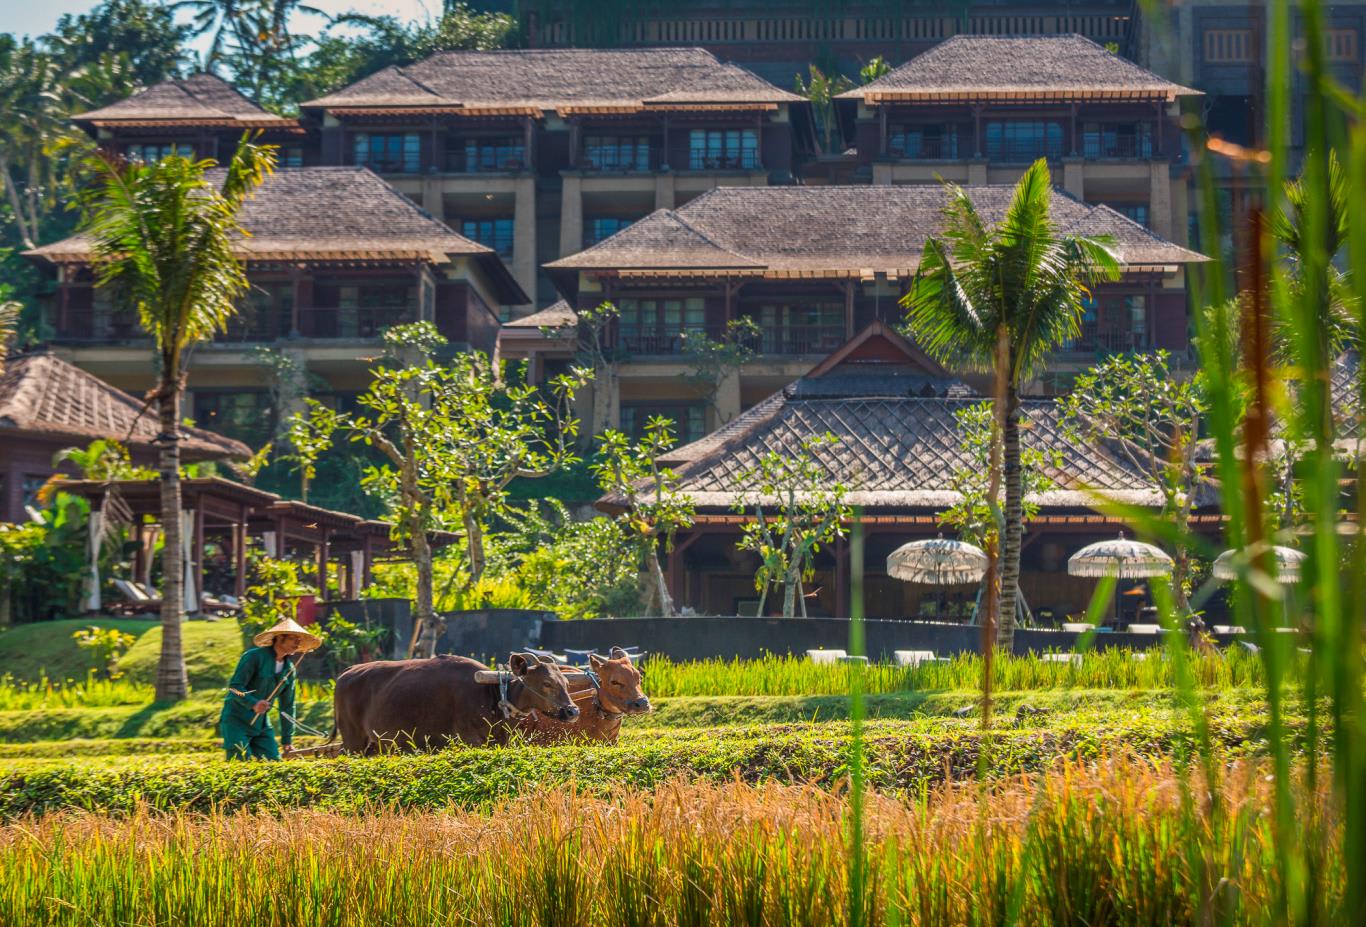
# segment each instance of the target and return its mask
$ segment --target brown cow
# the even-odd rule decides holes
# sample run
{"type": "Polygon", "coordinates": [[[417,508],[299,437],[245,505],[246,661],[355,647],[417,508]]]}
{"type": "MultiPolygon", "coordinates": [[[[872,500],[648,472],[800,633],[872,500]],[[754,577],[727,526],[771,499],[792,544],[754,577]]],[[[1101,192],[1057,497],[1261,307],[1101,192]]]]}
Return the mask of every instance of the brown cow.
{"type": "Polygon", "coordinates": [[[619,647],[613,647],[608,660],[595,654],[590,655],[590,670],[597,675],[599,682],[596,686],[587,674],[570,672],[567,676],[571,696],[584,707],[579,719],[565,723],[543,716],[519,719],[515,728],[535,744],[551,744],[577,740],[616,742],[624,715],[650,712],[652,708],[641,687],[642,674],[632,663],[629,655],[619,647]]]}
{"type": "Polygon", "coordinates": [[[475,672],[490,669],[479,662],[463,657],[444,655],[429,659],[371,662],[350,667],[338,678],[334,692],[335,733],[341,732],[344,752],[371,755],[390,748],[406,751],[439,749],[454,741],[472,745],[504,744],[519,713],[545,714],[571,723],[580,713],[570,697],[565,676],[555,664],[527,654],[511,654],[508,665],[513,677],[507,687],[507,698],[514,710],[510,719],[500,710],[501,686],[475,682],[475,672]]]}

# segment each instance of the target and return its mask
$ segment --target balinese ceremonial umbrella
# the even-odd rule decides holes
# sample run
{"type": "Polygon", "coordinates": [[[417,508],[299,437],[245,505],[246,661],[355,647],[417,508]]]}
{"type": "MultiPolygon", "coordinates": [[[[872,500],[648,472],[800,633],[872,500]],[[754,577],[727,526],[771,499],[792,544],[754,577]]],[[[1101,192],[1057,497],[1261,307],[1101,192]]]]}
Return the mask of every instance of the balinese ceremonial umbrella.
{"type": "MultiPolygon", "coordinates": [[[[1275,559],[1276,581],[1283,585],[1292,585],[1300,581],[1301,567],[1307,556],[1297,549],[1282,546],[1273,546],[1269,549],[1275,559]]],[[[1227,581],[1237,578],[1240,565],[1258,557],[1257,553],[1250,549],[1241,551],[1235,550],[1228,550],[1219,555],[1213,563],[1211,572],[1215,579],[1227,581]]]]}
{"type": "MultiPolygon", "coordinates": [[[[1137,579],[1170,574],[1173,567],[1173,559],[1156,546],[1127,538],[1122,531],[1116,539],[1097,542],[1083,548],[1072,555],[1068,562],[1068,575],[1084,577],[1101,577],[1112,576],[1118,579],[1137,579]]],[[[1115,596],[1116,619],[1118,618],[1119,598],[1115,596]]]]}
{"type": "MultiPolygon", "coordinates": [[[[910,542],[896,549],[887,557],[887,574],[905,581],[939,586],[954,585],[980,582],[986,571],[988,560],[986,553],[972,544],[941,537],[933,539],[910,542]]],[[[941,617],[944,610],[941,594],[940,607],[941,617]]]]}

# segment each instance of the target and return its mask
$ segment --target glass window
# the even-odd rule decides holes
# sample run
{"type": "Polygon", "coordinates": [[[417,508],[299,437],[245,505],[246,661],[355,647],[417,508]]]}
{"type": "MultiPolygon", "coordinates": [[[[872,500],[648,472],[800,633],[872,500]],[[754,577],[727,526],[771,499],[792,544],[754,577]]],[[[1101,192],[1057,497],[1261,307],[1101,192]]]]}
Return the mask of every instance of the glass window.
{"type": "Polygon", "coordinates": [[[1033,121],[1011,120],[988,122],[985,126],[985,154],[988,159],[997,161],[1016,162],[1032,161],[1042,157],[1053,159],[1062,157],[1064,153],[1064,132],[1062,123],[1053,121],[1033,121]]]}
{"type": "Polygon", "coordinates": [[[1254,47],[1251,28],[1235,28],[1233,29],[1206,29],[1203,34],[1203,57],[1205,62],[1223,64],[1243,64],[1252,63],[1254,59],[1254,47]]]}
{"type": "Polygon", "coordinates": [[[1128,218],[1145,227],[1149,227],[1149,209],[1147,204],[1133,204],[1113,203],[1107,205],[1128,218]]]}
{"type": "Polygon", "coordinates": [[[283,167],[303,167],[303,149],[299,146],[288,146],[280,148],[279,155],[279,165],[283,167]]]}
{"type": "Polygon", "coordinates": [[[621,345],[628,351],[645,354],[681,354],[683,343],[681,332],[706,333],[705,299],[699,296],[670,299],[624,299],[619,301],[618,306],[620,312],[619,327],[621,345]]]}
{"type": "Polygon", "coordinates": [[[128,160],[147,162],[157,161],[173,155],[194,159],[195,155],[193,146],[186,143],[135,143],[125,146],[125,155],[128,160]]]}
{"type": "Polygon", "coordinates": [[[592,169],[616,171],[648,171],[650,167],[650,147],[648,136],[590,135],[585,138],[583,156],[584,165],[592,169]]]}
{"type": "Polygon", "coordinates": [[[1088,122],[1083,125],[1083,156],[1088,159],[1117,158],[1152,158],[1152,132],[1150,123],[1104,123],[1088,122]]]}
{"type": "Polygon", "coordinates": [[[496,138],[477,138],[467,139],[464,144],[463,172],[500,172],[521,170],[525,165],[525,151],[523,139],[516,137],[500,137],[496,138]]]}
{"type": "Polygon", "coordinates": [[[845,339],[845,310],[842,303],[829,302],[794,304],[772,304],[759,306],[755,315],[761,331],[761,352],[777,354],[797,354],[826,353],[838,347],[845,339]]]}
{"type": "Polygon", "coordinates": [[[465,237],[470,238],[493,249],[500,257],[511,258],[514,244],[514,221],[510,218],[498,219],[468,219],[462,221],[461,232],[465,237]]]}
{"type": "Polygon", "coordinates": [[[381,134],[359,133],[355,136],[354,159],[356,165],[366,166],[379,173],[416,173],[420,171],[421,148],[419,135],[415,133],[397,134],[381,134]]]}
{"type": "Polygon", "coordinates": [[[268,391],[235,390],[231,392],[195,391],[193,399],[194,420],[197,425],[222,435],[242,441],[254,449],[263,445],[272,436],[275,425],[275,413],[268,391]]]}
{"type": "Polygon", "coordinates": [[[958,157],[958,133],[956,124],[940,125],[903,125],[892,130],[888,138],[888,155],[911,159],[953,159],[958,157]]]}
{"type": "Polygon", "coordinates": [[[753,169],[759,166],[757,132],[753,129],[718,129],[714,130],[691,130],[690,138],[689,168],[693,170],[712,169],[753,169]]]}
{"type": "Polygon", "coordinates": [[[589,246],[595,244],[615,234],[630,225],[635,220],[618,217],[598,217],[586,220],[584,232],[584,245],[589,246]]]}
{"type": "Polygon", "coordinates": [[[705,406],[701,404],[686,404],[662,402],[622,403],[620,409],[620,430],[632,439],[640,439],[650,419],[661,416],[672,420],[674,424],[671,431],[676,440],[676,446],[696,441],[705,436],[705,406]]]}
{"type": "Polygon", "coordinates": [[[1358,58],[1358,31],[1354,28],[1330,28],[1325,31],[1325,42],[1328,60],[1334,62],[1355,62],[1358,58]]]}

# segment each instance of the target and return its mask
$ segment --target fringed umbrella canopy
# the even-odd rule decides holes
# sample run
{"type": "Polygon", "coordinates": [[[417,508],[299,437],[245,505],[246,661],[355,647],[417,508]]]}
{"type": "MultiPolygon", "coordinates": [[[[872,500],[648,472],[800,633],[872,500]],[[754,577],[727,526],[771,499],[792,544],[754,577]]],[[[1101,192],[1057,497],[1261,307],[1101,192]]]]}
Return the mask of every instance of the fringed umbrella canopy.
{"type": "Polygon", "coordinates": [[[1135,579],[1169,574],[1174,566],[1171,557],[1154,545],[1125,538],[1122,531],[1117,539],[1098,542],[1084,547],[1068,559],[1068,575],[1087,577],[1113,576],[1120,579],[1135,579]]]}
{"type": "Polygon", "coordinates": [[[898,548],[887,557],[887,571],[890,576],[906,581],[934,585],[958,585],[981,581],[987,566],[987,555],[980,548],[968,543],[941,537],[935,539],[910,542],[898,548]]]}
{"type": "MultiPolygon", "coordinates": [[[[1293,585],[1299,581],[1301,574],[1301,567],[1307,556],[1299,550],[1282,546],[1272,546],[1270,550],[1275,559],[1276,581],[1284,585],[1293,585]]],[[[1259,558],[1260,553],[1251,549],[1241,550],[1228,550],[1218,556],[1212,566],[1212,574],[1216,579],[1227,581],[1237,578],[1240,567],[1259,558]]]]}

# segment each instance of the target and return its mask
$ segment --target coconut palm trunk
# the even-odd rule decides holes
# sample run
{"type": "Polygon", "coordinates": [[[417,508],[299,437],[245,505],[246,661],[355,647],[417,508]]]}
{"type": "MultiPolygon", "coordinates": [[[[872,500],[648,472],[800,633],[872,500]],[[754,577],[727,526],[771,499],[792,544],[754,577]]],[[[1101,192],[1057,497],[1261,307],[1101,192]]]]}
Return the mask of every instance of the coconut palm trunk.
{"type": "Polygon", "coordinates": [[[1019,396],[1015,384],[1007,384],[1003,435],[1004,517],[1000,590],[1000,610],[998,618],[996,643],[1006,654],[1012,651],[1019,595],[1020,560],[1023,531],[1023,476],[1020,447],[1019,396]]]}
{"type": "Polygon", "coordinates": [[[155,698],[159,701],[183,699],[188,693],[188,682],[183,653],[182,625],[184,618],[184,575],[182,527],[182,498],[180,474],[179,423],[180,395],[179,385],[173,378],[163,377],[158,390],[158,410],[161,432],[159,437],[160,499],[160,516],[164,538],[162,557],[163,575],[161,613],[162,643],[155,683],[155,698]]]}

